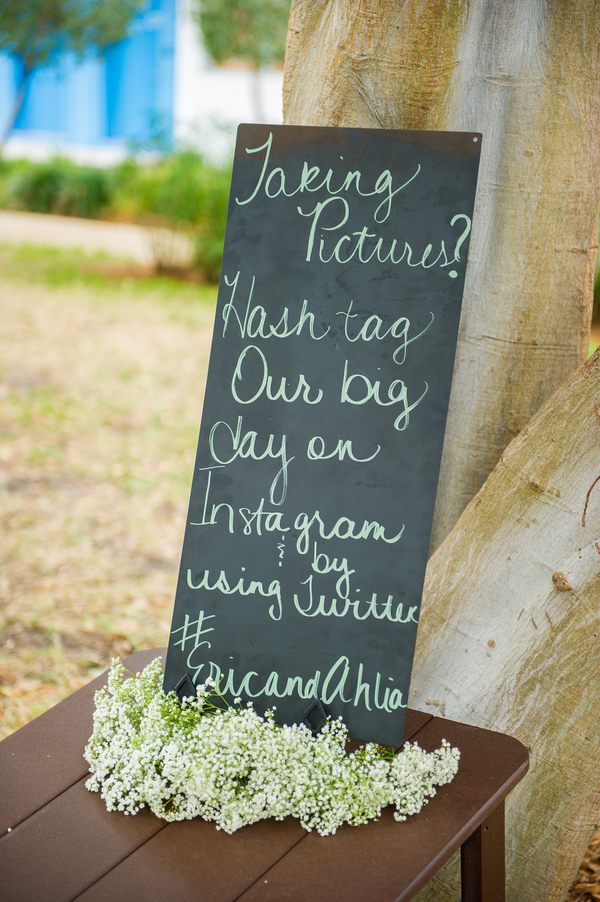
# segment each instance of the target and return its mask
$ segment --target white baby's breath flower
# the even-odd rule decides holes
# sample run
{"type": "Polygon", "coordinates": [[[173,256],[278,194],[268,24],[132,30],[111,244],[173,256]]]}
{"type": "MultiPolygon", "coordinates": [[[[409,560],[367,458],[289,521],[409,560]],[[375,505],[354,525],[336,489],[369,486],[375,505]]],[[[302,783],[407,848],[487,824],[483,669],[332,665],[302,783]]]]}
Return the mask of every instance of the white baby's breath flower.
{"type": "Polygon", "coordinates": [[[211,678],[197,688],[196,695],[180,705],[175,695],[162,693],[163,664],[158,658],[143,671],[125,680],[125,667],[115,658],[109,673],[107,687],[97,692],[94,731],[85,752],[92,773],[86,784],[88,790],[101,792],[108,809],[134,814],[146,805],[158,816],[170,821],[203,817],[229,833],[269,816],[280,820],[292,814],[308,830],[316,829],[323,835],[334,833],[342,823],[359,824],[378,817],[385,806],[393,804],[397,821],[419,811],[435,793],[435,786],[450,782],[458,768],[459,752],[443,740],[441,748],[430,754],[408,742],[396,757],[388,756],[373,742],[346,756],[347,729],[340,718],[328,721],[317,737],[305,725],[277,726],[272,708],[262,718],[249,703],[243,708],[239,698],[234,699],[235,708],[228,707],[211,678]]]}

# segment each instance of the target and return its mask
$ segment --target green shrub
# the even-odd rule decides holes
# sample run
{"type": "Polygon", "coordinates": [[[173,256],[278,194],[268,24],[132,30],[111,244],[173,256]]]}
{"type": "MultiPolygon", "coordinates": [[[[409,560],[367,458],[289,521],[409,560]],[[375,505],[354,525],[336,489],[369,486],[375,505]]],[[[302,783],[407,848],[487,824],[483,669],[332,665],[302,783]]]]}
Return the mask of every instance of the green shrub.
{"type": "Polygon", "coordinates": [[[1,156],[0,157],[0,207],[4,205],[2,201],[4,194],[5,186],[8,179],[11,174],[20,163],[22,161],[14,160],[8,160],[1,156]]]}
{"type": "Polygon", "coordinates": [[[64,170],[70,163],[58,158],[48,162],[40,164],[23,162],[21,166],[17,167],[9,174],[5,186],[3,200],[3,205],[13,209],[26,210],[32,212],[51,213],[61,188],[64,183],[64,170]]]}
{"type": "Polygon", "coordinates": [[[96,218],[107,208],[111,201],[110,173],[100,168],[89,167],[73,168],[66,180],[58,196],[54,212],[62,214],[88,218],[96,218]]]}
{"type": "Polygon", "coordinates": [[[56,157],[44,163],[21,161],[9,171],[2,194],[2,205],[9,208],[44,213],[52,213],[90,218],[96,218],[110,202],[110,176],[106,170],[87,166],[81,167],[64,158],[56,157]]]}
{"type": "Polygon", "coordinates": [[[231,176],[230,169],[212,169],[206,168],[198,181],[196,188],[202,213],[198,219],[195,234],[195,264],[204,271],[209,281],[218,282],[220,273],[227,216],[231,176]]]}
{"type": "Polygon", "coordinates": [[[42,163],[27,161],[0,161],[0,205],[13,209],[94,218],[102,216],[154,226],[162,226],[187,233],[194,242],[194,263],[209,281],[218,281],[227,214],[230,179],[230,166],[217,167],[209,164],[195,151],[183,151],[165,155],[148,165],[131,158],[110,169],[77,165],[68,159],[57,157],[42,163]]]}
{"type": "Polygon", "coordinates": [[[227,214],[230,179],[230,168],[209,166],[197,152],[184,151],[163,157],[156,163],[145,166],[124,166],[115,174],[118,184],[116,206],[138,221],[151,225],[162,225],[188,233],[194,240],[195,247],[194,262],[203,272],[209,281],[218,281],[227,214]]]}

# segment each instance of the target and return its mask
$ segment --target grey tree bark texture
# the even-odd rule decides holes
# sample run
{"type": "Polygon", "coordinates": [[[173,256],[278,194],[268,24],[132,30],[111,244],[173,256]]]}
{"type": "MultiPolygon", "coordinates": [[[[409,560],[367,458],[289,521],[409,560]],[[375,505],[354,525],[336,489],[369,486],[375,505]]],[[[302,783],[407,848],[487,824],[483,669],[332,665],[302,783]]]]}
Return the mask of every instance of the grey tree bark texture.
{"type": "Polygon", "coordinates": [[[600,195],[600,56],[600,4],[585,0],[328,0],[293,0],[284,77],[284,117],[287,124],[482,131],[482,157],[462,317],[432,538],[432,550],[437,548],[497,462],[503,449],[554,391],[586,358],[597,245],[597,218],[600,195]]]}
{"type": "MultiPolygon", "coordinates": [[[[517,736],[531,751],[531,771],[509,800],[507,823],[507,898],[513,902],[562,902],[599,819],[600,679],[600,481],[600,358],[584,365],[588,340],[600,194],[600,1],[583,0],[293,0],[284,81],[284,115],[288,124],[481,131],[483,138],[480,178],[432,544],[437,549],[428,566],[410,699],[411,706],[517,736]]],[[[448,866],[420,898],[433,902],[459,899],[456,867],[448,866]]]]}
{"type": "MultiPolygon", "coordinates": [[[[504,452],[496,468],[465,511],[452,532],[428,563],[409,702],[410,706],[509,734],[519,739],[530,751],[530,772],[511,794],[507,806],[507,899],[513,902],[563,902],[600,819],[600,717],[598,711],[600,682],[600,350],[545,405],[504,452]]],[[[418,898],[432,902],[458,899],[456,870],[450,866],[418,898]]]]}

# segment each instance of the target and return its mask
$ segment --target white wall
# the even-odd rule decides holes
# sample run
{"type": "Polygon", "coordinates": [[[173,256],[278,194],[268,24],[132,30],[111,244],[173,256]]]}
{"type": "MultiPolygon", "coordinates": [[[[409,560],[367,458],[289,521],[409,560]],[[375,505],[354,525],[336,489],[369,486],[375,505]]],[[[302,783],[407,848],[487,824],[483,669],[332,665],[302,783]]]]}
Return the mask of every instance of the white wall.
{"type": "MultiPolygon", "coordinates": [[[[257,120],[252,93],[253,74],[249,69],[218,67],[213,64],[201,44],[199,28],[192,18],[190,0],[178,0],[178,8],[175,41],[175,76],[174,119],[176,140],[198,146],[209,154],[218,156],[233,147],[236,126],[242,122],[252,122],[257,120]]],[[[269,69],[260,73],[260,88],[265,122],[279,125],[282,121],[282,98],[283,72],[269,69]]]]}

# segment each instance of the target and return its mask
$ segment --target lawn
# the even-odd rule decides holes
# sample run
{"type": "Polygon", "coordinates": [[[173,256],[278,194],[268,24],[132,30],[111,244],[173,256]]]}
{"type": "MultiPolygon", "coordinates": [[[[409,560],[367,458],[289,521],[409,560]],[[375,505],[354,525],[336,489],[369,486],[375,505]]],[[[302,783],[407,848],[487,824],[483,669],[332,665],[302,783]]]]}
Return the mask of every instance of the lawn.
{"type": "Polygon", "coordinates": [[[167,643],[175,584],[202,404],[217,290],[175,280],[131,277],[105,259],[47,249],[0,247],[0,737],[5,736],[104,670],[113,656],[167,643]]]}

